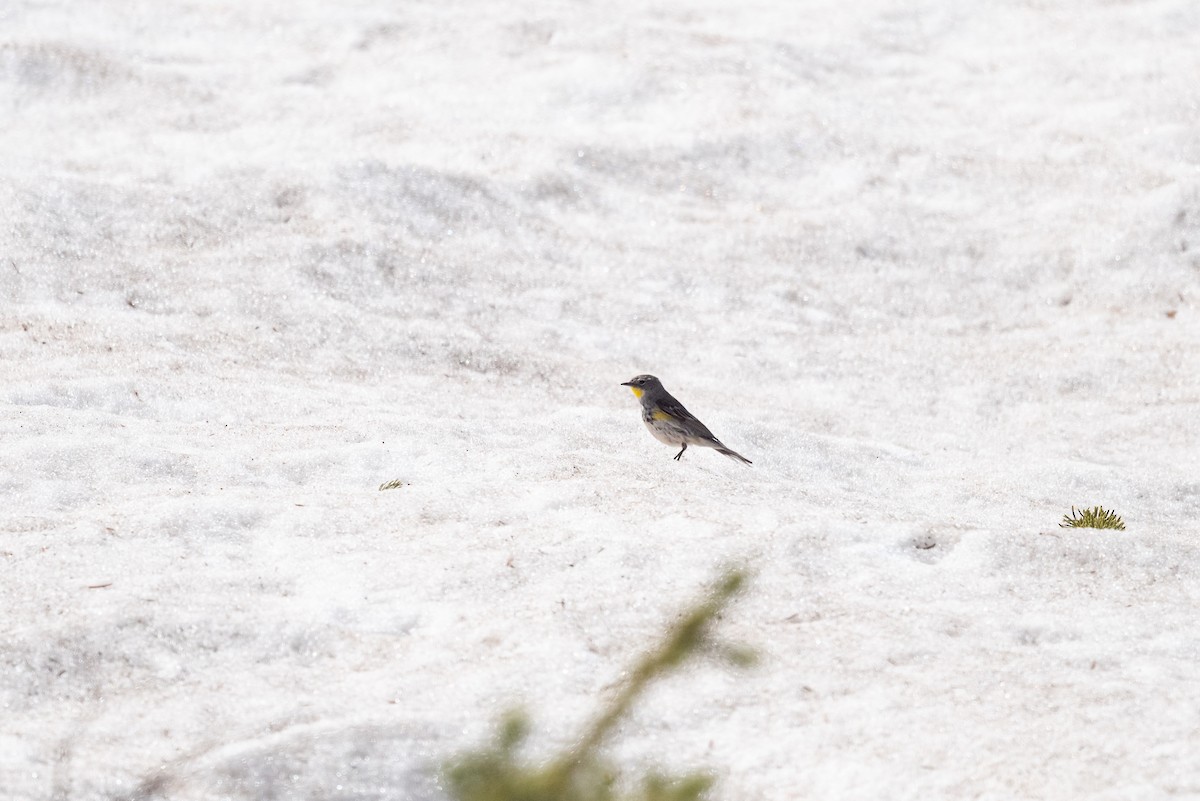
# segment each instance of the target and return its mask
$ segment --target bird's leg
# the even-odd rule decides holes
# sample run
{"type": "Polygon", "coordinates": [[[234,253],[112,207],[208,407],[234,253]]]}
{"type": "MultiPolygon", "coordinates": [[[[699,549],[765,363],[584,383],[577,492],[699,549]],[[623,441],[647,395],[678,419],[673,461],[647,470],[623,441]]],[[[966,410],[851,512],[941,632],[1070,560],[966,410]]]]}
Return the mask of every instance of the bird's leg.
{"type": "Polygon", "coordinates": [[[682,447],[681,451],[674,457],[674,460],[679,461],[686,450],[687,446],[686,442],[681,443],[682,447]]]}

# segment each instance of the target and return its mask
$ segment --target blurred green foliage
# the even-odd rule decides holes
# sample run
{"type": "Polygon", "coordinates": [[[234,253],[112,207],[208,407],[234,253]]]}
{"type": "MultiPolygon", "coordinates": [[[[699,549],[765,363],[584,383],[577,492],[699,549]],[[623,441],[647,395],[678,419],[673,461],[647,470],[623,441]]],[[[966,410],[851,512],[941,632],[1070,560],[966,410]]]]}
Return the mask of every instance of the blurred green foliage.
{"type": "Polygon", "coordinates": [[[746,575],[738,570],[725,574],[711,592],[670,627],[661,642],[639,660],[610,701],[579,739],[576,745],[544,764],[531,764],[521,758],[519,750],[531,731],[528,719],[519,711],[505,716],[492,743],[485,748],[456,757],[445,766],[446,786],[456,801],[699,801],[705,798],[714,781],[708,772],[674,776],[651,773],[634,782],[621,780],[620,770],[603,756],[602,746],[617,724],[629,713],[649,686],[697,654],[711,655],[733,666],[746,667],[754,662],[753,652],[717,641],[711,633],[713,623],[746,583],[746,575]]]}

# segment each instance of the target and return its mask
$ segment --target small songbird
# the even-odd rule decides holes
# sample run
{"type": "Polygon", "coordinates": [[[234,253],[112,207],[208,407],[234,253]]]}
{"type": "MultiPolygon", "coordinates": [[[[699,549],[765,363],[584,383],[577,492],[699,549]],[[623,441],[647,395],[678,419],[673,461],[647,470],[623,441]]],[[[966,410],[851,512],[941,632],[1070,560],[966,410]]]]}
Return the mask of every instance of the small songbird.
{"type": "Polygon", "coordinates": [[[658,378],[651,375],[639,375],[627,382],[623,382],[621,386],[628,386],[641,403],[643,420],[652,435],[661,442],[670,445],[680,445],[681,449],[674,459],[679,461],[689,445],[693,445],[714,448],[720,453],[749,465],[751,461],[725,446],[695,417],[677,400],[665,390],[658,378]]]}

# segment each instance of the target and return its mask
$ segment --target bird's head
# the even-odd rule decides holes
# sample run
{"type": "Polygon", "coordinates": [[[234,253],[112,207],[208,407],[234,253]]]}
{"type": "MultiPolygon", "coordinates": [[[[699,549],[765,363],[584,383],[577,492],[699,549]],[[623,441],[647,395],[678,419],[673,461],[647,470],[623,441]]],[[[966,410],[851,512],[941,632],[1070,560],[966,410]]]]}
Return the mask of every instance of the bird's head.
{"type": "Polygon", "coordinates": [[[635,377],[629,381],[621,383],[624,386],[628,386],[636,397],[640,399],[646,391],[656,390],[654,389],[662,390],[662,385],[658,378],[652,375],[644,374],[635,377]]]}

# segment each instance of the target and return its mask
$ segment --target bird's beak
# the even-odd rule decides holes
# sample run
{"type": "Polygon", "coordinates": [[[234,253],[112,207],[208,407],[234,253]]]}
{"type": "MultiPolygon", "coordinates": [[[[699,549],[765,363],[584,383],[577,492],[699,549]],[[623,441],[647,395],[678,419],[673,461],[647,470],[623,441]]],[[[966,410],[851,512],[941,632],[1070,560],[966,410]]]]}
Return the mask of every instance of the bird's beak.
{"type": "Polygon", "coordinates": [[[633,386],[631,382],[623,382],[622,381],[621,386],[633,386]]]}

